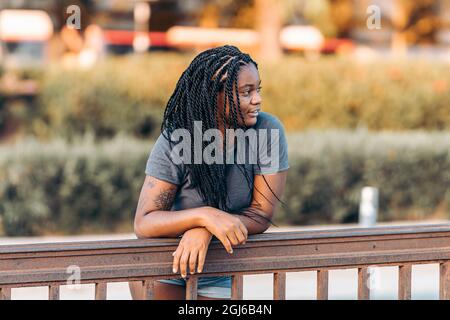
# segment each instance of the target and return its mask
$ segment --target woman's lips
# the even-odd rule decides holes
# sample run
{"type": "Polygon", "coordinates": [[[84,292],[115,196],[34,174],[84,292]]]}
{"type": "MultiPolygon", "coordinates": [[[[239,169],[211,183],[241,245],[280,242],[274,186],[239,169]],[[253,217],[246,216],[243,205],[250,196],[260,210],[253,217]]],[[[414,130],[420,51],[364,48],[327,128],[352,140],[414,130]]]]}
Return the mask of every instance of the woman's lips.
{"type": "Polygon", "coordinates": [[[259,111],[257,109],[256,111],[250,112],[248,113],[250,117],[257,117],[259,115],[259,111]]]}

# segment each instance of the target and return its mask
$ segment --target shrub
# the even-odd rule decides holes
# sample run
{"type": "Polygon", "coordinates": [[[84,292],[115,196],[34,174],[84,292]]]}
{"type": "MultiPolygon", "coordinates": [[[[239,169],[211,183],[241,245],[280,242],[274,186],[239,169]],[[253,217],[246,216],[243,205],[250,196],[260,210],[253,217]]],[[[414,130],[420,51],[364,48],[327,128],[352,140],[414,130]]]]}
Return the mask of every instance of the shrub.
{"type": "Polygon", "coordinates": [[[108,138],[121,133],[126,133],[139,137],[148,137],[158,132],[162,116],[162,112],[170,95],[170,90],[174,88],[177,80],[176,76],[181,74],[188,61],[184,57],[174,58],[172,54],[167,54],[161,56],[146,58],[135,56],[124,58],[113,58],[97,65],[94,69],[88,71],[78,70],[67,71],[56,67],[49,70],[45,79],[42,84],[41,93],[39,97],[39,116],[32,120],[32,132],[40,137],[70,137],[92,133],[97,137],[108,138]]]}
{"type": "Polygon", "coordinates": [[[132,230],[132,222],[140,185],[143,180],[145,163],[150,144],[124,138],[98,145],[87,139],[78,145],[69,145],[61,140],[44,145],[31,141],[24,142],[13,147],[2,147],[0,164],[0,214],[5,235],[34,235],[48,233],[64,233],[114,231],[125,223],[132,230]]]}
{"type": "Polygon", "coordinates": [[[315,61],[308,62],[291,56],[276,66],[262,66],[262,76],[264,97],[263,108],[280,117],[287,129],[292,131],[313,128],[367,128],[371,130],[385,130],[433,129],[441,130],[450,128],[450,110],[448,106],[450,102],[450,70],[449,66],[416,61],[398,63],[378,61],[370,64],[357,64],[344,59],[326,58],[315,61]]]}
{"type": "MultiPolygon", "coordinates": [[[[262,83],[263,109],[279,117],[289,132],[314,128],[322,129],[329,128],[367,128],[371,130],[403,130],[416,129],[445,130],[450,128],[450,66],[442,63],[410,60],[402,62],[388,61],[377,61],[367,64],[359,64],[344,58],[325,57],[315,61],[308,61],[296,56],[288,56],[275,65],[260,65],[262,83]]],[[[157,134],[165,106],[183,70],[187,67],[193,56],[171,53],[152,53],[142,57],[129,56],[109,59],[89,71],[76,71],[62,70],[56,67],[47,72],[41,86],[41,92],[38,98],[39,106],[34,114],[30,113],[30,122],[28,126],[34,134],[41,138],[66,137],[92,132],[99,137],[111,137],[120,132],[140,137],[150,137],[157,134]]]]}
{"type": "MultiPolygon", "coordinates": [[[[350,131],[307,132],[288,136],[290,167],[284,199],[287,207],[281,207],[274,218],[277,224],[304,224],[356,222],[361,188],[367,185],[378,187],[380,191],[379,221],[385,221],[448,217],[450,213],[450,133],[371,133],[362,130],[354,132],[350,131]]],[[[144,176],[145,164],[153,143],[120,136],[110,142],[94,143],[92,138],[70,144],[60,140],[45,144],[32,141],[27,141],[11,146],[0,146],[0,217],[5,235],[36,235],[48,233],[66,233],[132,231],[134,213],[144,176]]]]}
{"type": "Polygon", "coordinates": [[[362,130],[357,132],[345,131],[311,132],[290,135],[288,139],[291,165],[285,197],[290,209],[281,211],[277,218],[285,223],[303,224],[357,222],[361,190],[365,185],[379,188],[379,221],[410,220],[439,217],[446,218],[450,212],[450,133],[409,132],[405,133],[381,133],[375,134],[362,130]]]}

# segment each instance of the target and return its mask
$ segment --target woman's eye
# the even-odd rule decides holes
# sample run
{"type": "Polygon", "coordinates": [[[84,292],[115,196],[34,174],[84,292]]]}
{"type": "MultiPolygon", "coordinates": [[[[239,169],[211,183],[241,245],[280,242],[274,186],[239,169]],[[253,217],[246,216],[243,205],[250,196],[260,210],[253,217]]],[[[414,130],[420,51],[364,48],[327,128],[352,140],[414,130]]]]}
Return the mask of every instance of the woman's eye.
{"type": "Polygon", "coordinates": [[[262,87],[261,86],[257,88],[257,92],[259,93],[261,91],[262,87]]]}
{"type": "Polygon", "coordinates": [[[248,96],[250,93],[250,91],[245,91],[241,94],[244,96],[248,96]]]}

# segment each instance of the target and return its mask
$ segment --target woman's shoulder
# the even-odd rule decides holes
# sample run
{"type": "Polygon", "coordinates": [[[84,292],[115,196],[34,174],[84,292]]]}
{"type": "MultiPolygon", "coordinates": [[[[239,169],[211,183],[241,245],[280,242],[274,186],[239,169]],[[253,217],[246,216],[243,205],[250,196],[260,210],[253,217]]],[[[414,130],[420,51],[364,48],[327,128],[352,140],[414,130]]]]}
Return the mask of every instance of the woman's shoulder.
{"type": "Polygon", "coordinates": [[[164,133],[160,133],[156,139],[155,141],[154,139],[153,149],[159,149],[159,151],[164,150],[169,150],[169,141],[164,133]]]}
{"type": "Polygon", "coordinates": [[[157,138],[154,143],[154,145],[164,149],[166,150],[170,150],[173,145],[177,143],[180,140],[176,138],[176,134],[173,133],[173,131],[170,135],[167,130],[162,131],[164,132],[160,132],[157,138]],[[172,142],[169,142],[169,138],[170,140],[172,142]]]}
{"type": "Polygon", "coordinates": [[[157,156],[162,157],[164,156],[168,160],[172,161],[173,153],[172,155],[173,147],[175,143],[173,138],[168,136],[166,132],[163,133],[160,133],[157,138],[154,142],[151,149],[151,155],[159,155],[157,156]],[[169,142],[169,138],[170,138],[172,142],[169,142]]]}
{"type": "Polygon", "coordinates": [[[284,131],[284,128],[282,123],[279,118],[272,114],[265,112],[260,112],[258,116],[257,121],[254,127],[256,129],[279,129],[284,131]]]}
{"type": "Polygon", "coordinates": [[[184,171],[184,165],[177,162],[175,156],[172,151],[169,141],[165,135],[161,133],[156,140],[152,147],[147,163],[145,173],[149,175],[153,176],[159,179],[178,185],[182,183],[185,172],[184,171]]]}

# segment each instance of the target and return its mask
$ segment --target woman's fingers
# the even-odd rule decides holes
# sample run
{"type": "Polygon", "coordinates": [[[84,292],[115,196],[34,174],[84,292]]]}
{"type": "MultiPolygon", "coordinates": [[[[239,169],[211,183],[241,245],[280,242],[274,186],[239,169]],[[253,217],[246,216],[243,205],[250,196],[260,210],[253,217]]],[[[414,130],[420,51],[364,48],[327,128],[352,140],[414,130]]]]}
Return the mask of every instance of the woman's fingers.
{"type": "Polygon", "coordinates": [[[243,230],[238,229],[238,231],[237,229],[235,233],[237,240],[238,238],[238,244],[243,244],[245,242],[246,238],[242,231],[243,230]]]}
{"type": "Polygon", "coordinates": [[[173,262],[173,273],[177,273],[178,271],[179,264],[181,256],[183,252],[183,247],[179,246],[178,246],[176,250],[173,254],[174,257],[173,262]]]}
{"type": "Polygon", "coordinates": [[[236,236],[236,230],[231,230],[227,232],[227,236],[230,241],[231,244],[234,245],[238,245],[239,243],[238,238],[236,236]]]}
{"type": "Polygon", "coordinates": [[[199,253],[198,257],[197,272],[200,273],[202,272],[204,265],[206,257],[207,252],[206,248],[205,250],[200,250],[199,253]]]}
{"type": "Polygon", "coordinates": [[[242,222],[239,226],[241,231],[244,238],[243,242],[242,242],[244,245],[248,237],[248,231],[244,224],[242,222]]]}
{"type": "Polygon", "coordinates": [[[227,235],[233,245],[238,245],[244,243],[247,237],[247,230],[244,224],[237,218],[236,217],[237,221],[229,231],[227,235]]]}
{"type": "Polygon", "coordinates": [[[183,250],[183,252],[180,259],[180,272],[182,277],[185,278],[187,273],[187,265],[189,260],[190,252],[189,250],[183,250]]]}
{"type": "Polygon", "coordinates": [[[227,252],[232,253],[232,247],[230,242],[226,235],[227,234],[222,234],[224,235],[219,235],[218,238],[221,241],[225,248],[227,252]]]}
{"type": "Polygon", "coordinates": [[[195,274],[195,268],[197,261],[198,254],[198,250],[194,249],[193,249],[190,254],[189,259],[189,270],[191,274],[195,274]]]}

